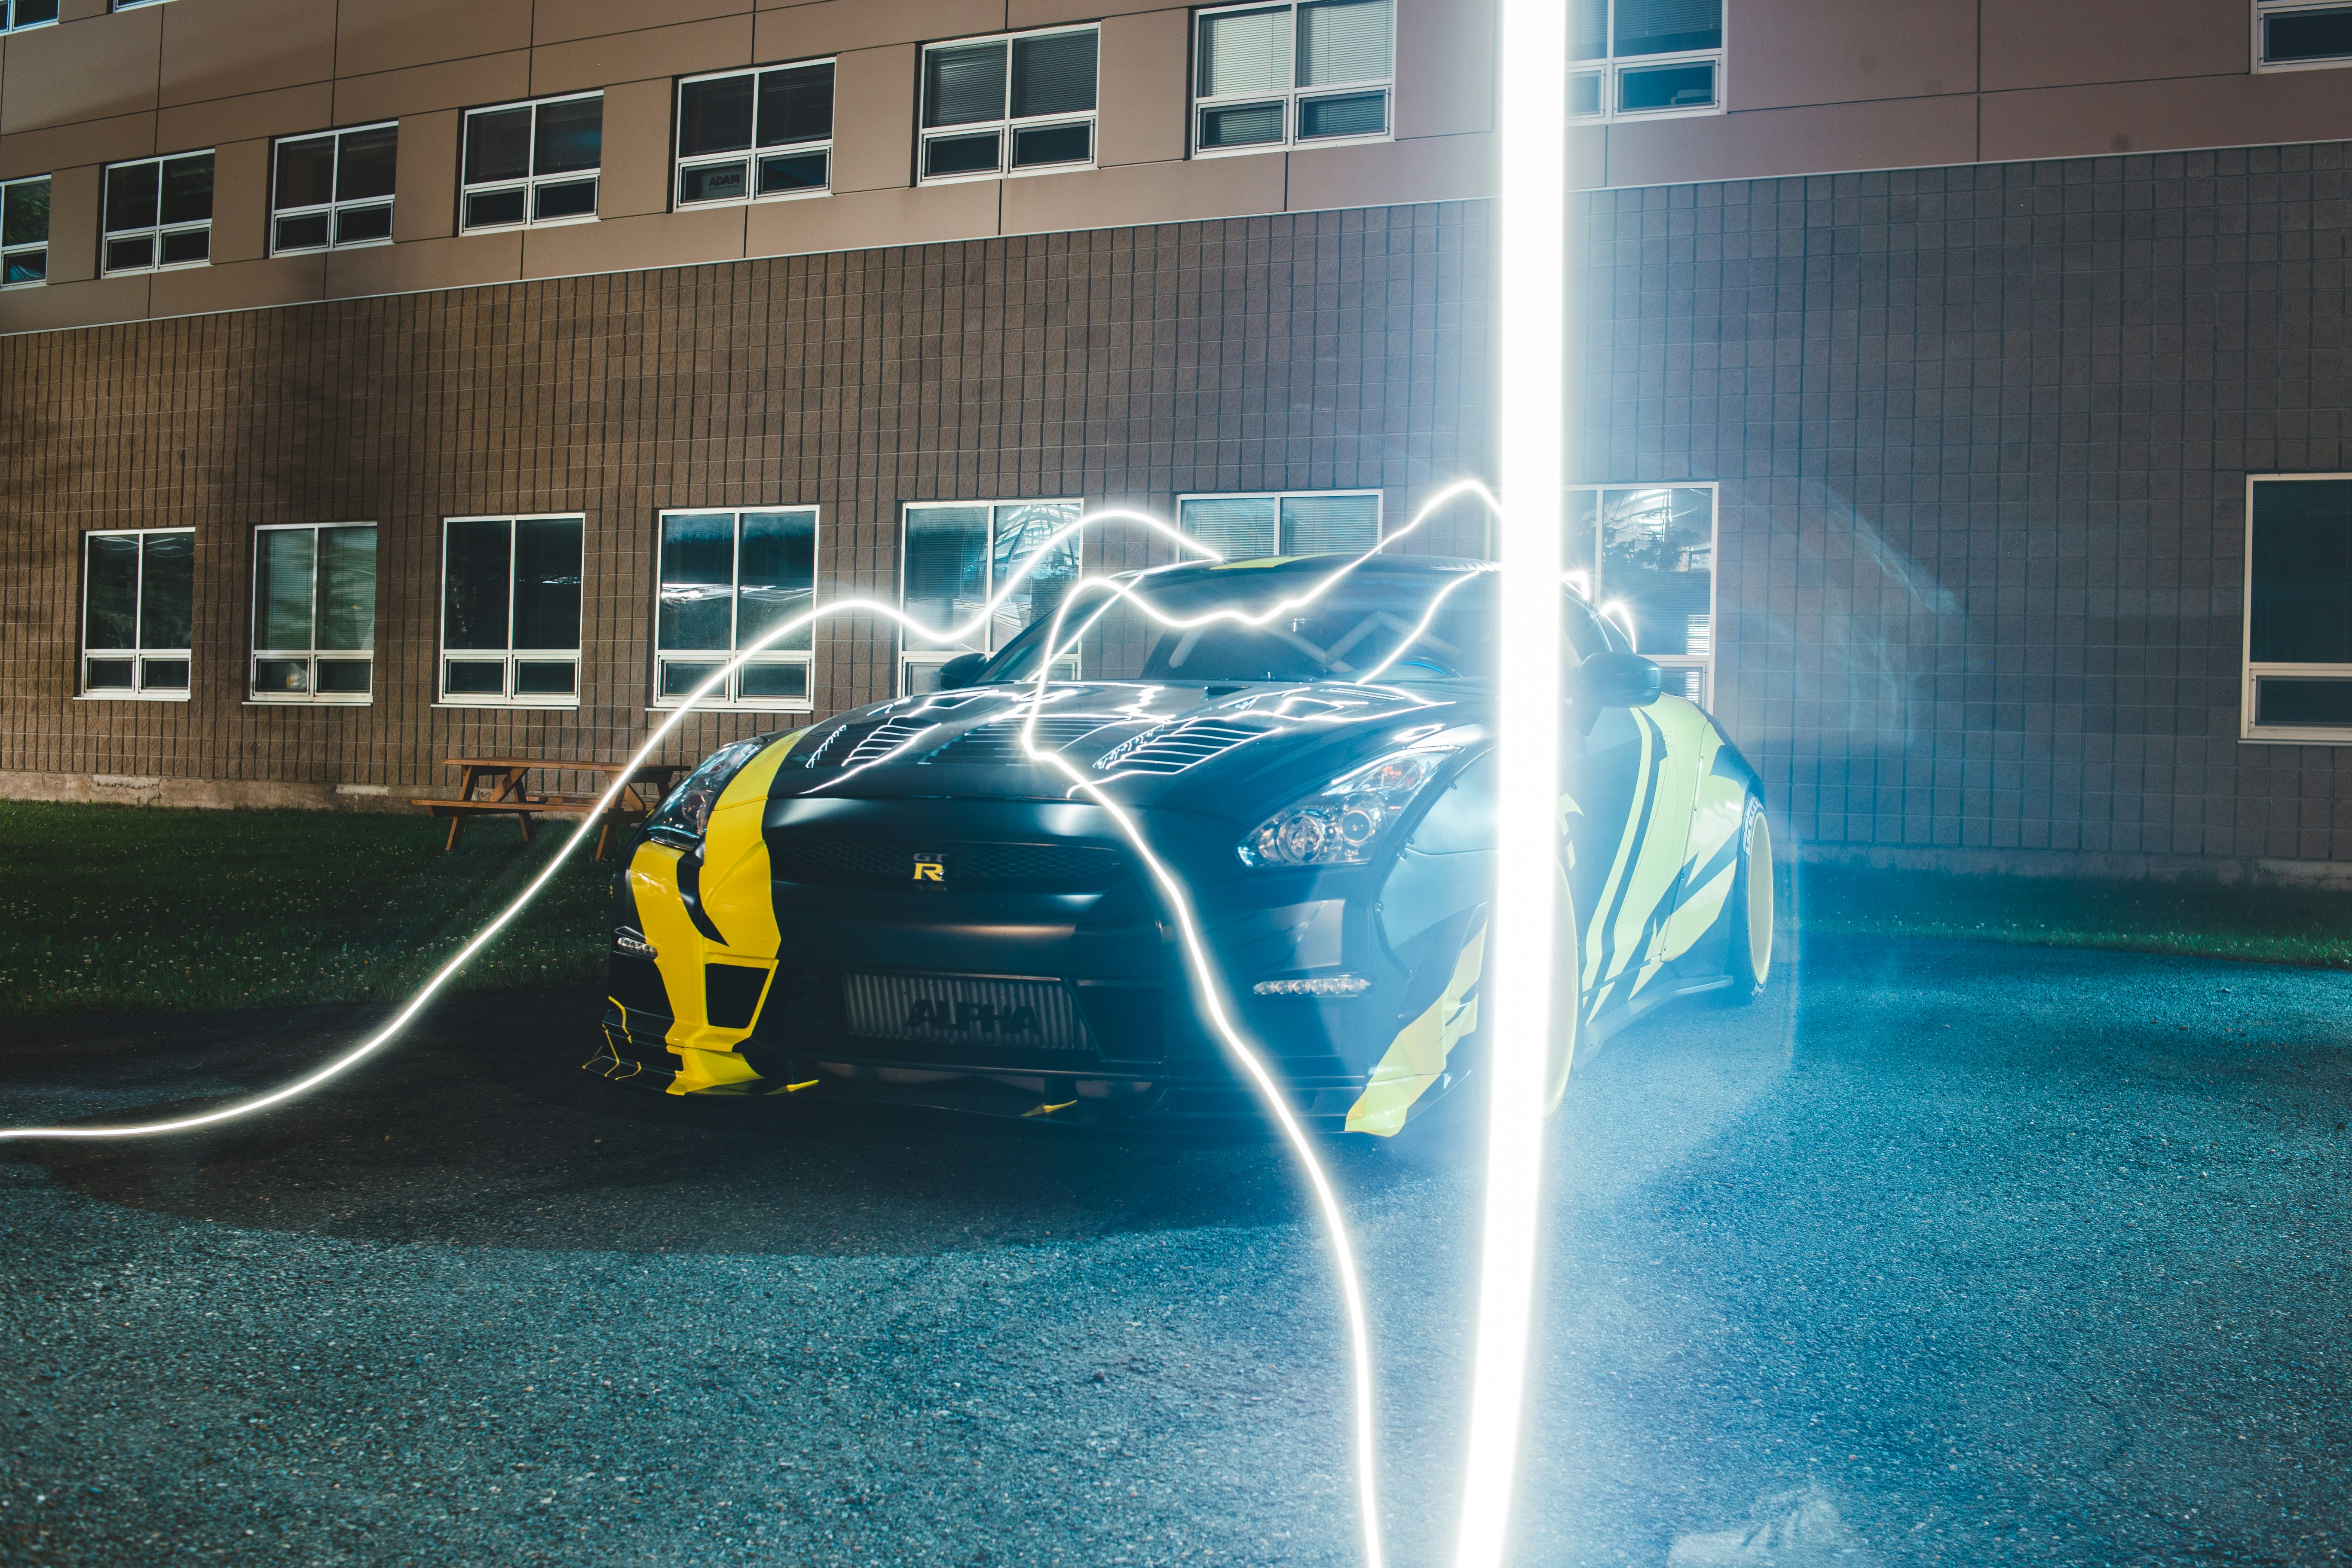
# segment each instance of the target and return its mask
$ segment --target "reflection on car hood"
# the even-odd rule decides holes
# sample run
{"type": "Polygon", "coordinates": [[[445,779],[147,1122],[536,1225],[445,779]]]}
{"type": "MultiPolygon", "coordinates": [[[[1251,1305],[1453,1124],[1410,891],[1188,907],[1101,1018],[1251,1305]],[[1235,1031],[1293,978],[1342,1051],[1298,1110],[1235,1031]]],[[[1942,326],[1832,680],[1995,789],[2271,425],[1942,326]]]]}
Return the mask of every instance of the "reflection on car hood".
{"type": "Polygon", "coordinates": [[[1269,685],[1054,682],[1042,689],[1024,683],[955,690],[869,705],[818,726],[800,742],[777,774],[772,794],[858,798],[967,797],[1061,799],[1078,793],[1060,768],[1029,755],[1024,741],[1072,764],[1090,781],[1118,781],[1118,797],[1143,804],[1226,784],[1327,748],[1346,751],[1394,737],[1394,731],[1426,733],[1475,720],[1484,706],[1391,688],[1332,683],[1269,685]]]}

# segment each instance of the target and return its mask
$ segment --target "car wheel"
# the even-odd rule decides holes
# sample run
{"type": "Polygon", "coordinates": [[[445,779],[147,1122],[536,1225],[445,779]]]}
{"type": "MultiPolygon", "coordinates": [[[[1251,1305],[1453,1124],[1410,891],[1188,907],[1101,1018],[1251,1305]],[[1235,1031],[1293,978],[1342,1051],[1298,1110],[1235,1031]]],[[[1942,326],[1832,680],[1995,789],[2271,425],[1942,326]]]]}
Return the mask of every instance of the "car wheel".
{"type": "Polygon", "coordinates": [[[1744,814],[1737,870],[1724,915],[1727,939],[1727,968],[1731,984],[1719,994],[1727,1005],[1746,1005],[1761,994],[1769,978],[1774,934],[1774,879],[1769,825],[1759,802],[1750,795],[1744,814]]]}

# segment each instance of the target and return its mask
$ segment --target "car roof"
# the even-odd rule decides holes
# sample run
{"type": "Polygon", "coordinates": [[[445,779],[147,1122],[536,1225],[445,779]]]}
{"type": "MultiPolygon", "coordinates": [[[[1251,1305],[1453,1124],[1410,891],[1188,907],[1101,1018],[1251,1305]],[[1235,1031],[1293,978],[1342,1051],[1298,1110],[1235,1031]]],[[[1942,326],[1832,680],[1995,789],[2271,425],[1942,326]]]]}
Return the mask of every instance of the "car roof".
{"type": "Polygon", "coordinates": [[[1326,552],[1315,554],[1265,557],[1239,561],[1183,563],[1150,572],[1149,576],[1159,586],[1198,579],[1204,580],[1220,574],[1244,573],[1272,576],[1324,576],[1339,566],[1355,563],[1351,575],[1381,577],[1445,575],[1495,571],[1495,563],[1462,558],[1376,554],[1360,558],[1344,552],[1326,552]]]}

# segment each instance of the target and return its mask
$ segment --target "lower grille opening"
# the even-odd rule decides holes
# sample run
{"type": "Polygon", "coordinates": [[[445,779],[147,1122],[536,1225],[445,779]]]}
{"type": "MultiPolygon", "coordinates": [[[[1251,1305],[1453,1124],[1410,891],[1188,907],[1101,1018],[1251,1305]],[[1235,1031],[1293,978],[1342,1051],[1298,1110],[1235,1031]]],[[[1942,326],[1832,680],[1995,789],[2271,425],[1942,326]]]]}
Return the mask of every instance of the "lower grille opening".
{"type": "Polygon", "coordinates": [[[608,958],[606,994],[631,1013],[647,1013],[667,1017],[674,1016],[656,963],[648,960],[612,953],[608,958]]]}
{"type": "Polygon", "coordinates": [[[741,965],[712,963],[706,966],[706,1016],[710,1025],[724,1028],[749,1028],[757,1012],[761,993],[768,976],[768,970],[741,965]]]}

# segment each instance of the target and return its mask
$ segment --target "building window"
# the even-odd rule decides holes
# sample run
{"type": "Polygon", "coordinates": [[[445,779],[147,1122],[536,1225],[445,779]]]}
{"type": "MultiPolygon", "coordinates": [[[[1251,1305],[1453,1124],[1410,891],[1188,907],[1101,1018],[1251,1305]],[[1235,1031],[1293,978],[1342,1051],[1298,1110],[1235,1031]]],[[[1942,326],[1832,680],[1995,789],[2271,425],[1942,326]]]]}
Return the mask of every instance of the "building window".
{"type": "Polygon", "coordinates": [[[371,697],[375,596],[376,527],[373,524],[263,526],[256,533],[251,697],[262,702],[365,703],[371,697]]]}
{"type": "Polygon", "coordinates": [[[920,179],[925,182],[981,177],[1089,165],[1094,160],[1098,29],[1087,26],[928,46],[922,57],[920,179]]]}
{"type": "Polygon", "coordinates": [[[82,636],[82,693],[90,698],[184,700],[189,696],[192,634],[194,539],[192,529],[96,531],[86,535],[82,636]]]}
{"type": "Polygon", "coordinates": [[[105,171],[103,209],[103,271],[109,275],[207,264],[213,205],[214,154],[210,150],[112,165],[105,171]]]}
{"type": "Polygon", "coordinates": [[[466,120],[463,155],[462,226],[467,232],[591,220],[596,216],[601,151],[602,93],[598,92],[468,111],[466,120]]]}
{"type": "Polygon", "coordinates": [[[1383,137],[1390,133],[1393,74],[1392,0],[1307,0],[1297,5],[1244,5],[1201,12],[1197,19],[1194,144],[1197,153],[1211,154],[1383,137]]]}
{"type": "Polygon", "coordinates": [[[1568,82],[1570,115],[1602,119],[1721,113],[1724,106],[1724,45],[1723,0],[1571,0],[1570,18],[1571,72],[1568,82]]]}
{"type": "Polygon", "coordinates": [[[136,8],[151,5],[163,3],[163,0],[112,0],[111,9],[117,11],[136,8]]]}
{"type": "Polygon", "coordinates": [[[1380,542],[1381,495],[1377,490],[1179,497],[1178,512],[1180,529],[1229,561],[1330,552],[1359,554],[1375,548],[1380,542]]]}
{"type": "Polygon", "coordinates": [[[2254,0],[2253,68],[2259,72],[2352,64],[2352,5],[2298,3],[2294,0],[2254,0]]]}
{"type": "Polygon", "coordinates": [[[0,288],[39,283],[46,280],[49,214],[50,177],[43,175],[0,184],[0,288]]]}
{"type": "MultiPolygon", "coordinates": [[[[655,699],[656,706],[677,705],[726,665],[733,655],[814,606],[817,512],[815,508],[769,510],[669,511],[660,515],[655,699]]],[[[766,710],[809,710],[812,630],[804,625],[757,654],[706,700],[706,705],[766,710]]]]}
{"type": "Polygon", "coordinates": [[[2303,743],[2352,743],[2352,474],[2250,477],[2247,482],[2247,542],[2241,735],[2248,741],[2303,743]]]}
{"type": "Polygon", "coordinates": [[[393,237],[393,208],[396,160],[397,123],[385,123],[278,141],[274,151],[272,252],[279,255],[391,241],[393,237]]]}
{"type": "Polygon", "coordinates": [[[911,695],[934,689],[937,667],[966,652],[993,652],[1033,620],[1052,614],[1079,573],[1079,542],[1075,533],[1055,537],[1080,517],[1081,505],[1075,500],[986,503],[914,503],[905,507],[900,603],[906,615],[941,633],[964,629],[963,637],[926,637],[909,628],[901,634],[900,691],[911,695]],[[1008,586],[1007,597],[982,625],[965,629],[1008,586]]]}
{"type": "Polygon", "coordinates": [[[0,32],[12,32],[55,23],[58,18],[59,0],[0,0],[0,32]]]}
{"type": "Polygon", "coordinates": [[[833,126],[835,65],[830,60],[681,80],[679,85],[676,202],[681,206],[823,195],[829,190],[830,144],[833,126]]]}
{"type": "Polygon", "coordinates": [[[455,706],[578,706],[583,517],[573,515],[446,520],[439,700],[455,706]]]}
{"type": "Polygon", "coordinates": [[[1714,666],[1713,627],[1717,487],[1712,484],[1574,489],[1569,495],[1567,563],[1570,585],[1587,597],[1606,619],[1628,636],[1637,651],[1666,670],[1666,688],[1705,706],[1712,701],[1714,666]]]}

